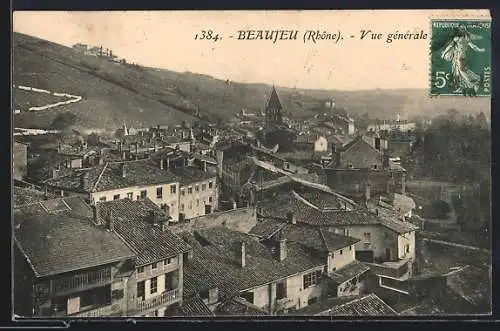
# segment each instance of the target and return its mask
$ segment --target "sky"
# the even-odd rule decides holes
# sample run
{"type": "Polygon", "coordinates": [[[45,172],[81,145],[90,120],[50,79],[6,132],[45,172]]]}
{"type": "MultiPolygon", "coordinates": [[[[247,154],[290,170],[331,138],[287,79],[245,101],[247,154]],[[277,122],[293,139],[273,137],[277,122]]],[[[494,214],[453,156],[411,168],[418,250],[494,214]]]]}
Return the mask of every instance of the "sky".
{"type": "Polygon", "coordinates": [[[403,11],[344,10],[340,11],[177,11],[49,12],[13,12],[13,30],[68,46],[78,43],[97,45],[112,49],[114,54],[140,64],[182,72],[187,71],[210,75],[218,78],[241,82],[257,82],[297,88],[348,90],[409,88],[429,88],[429,74],[430,17],[464,17],[489,15],[488,11],[471,10],[467,11],[423,10],[403,11]],[[267,40],[237,40],[238,31],[247,29],[264,30],[282,29],[287,30],[298,30],[298,40],[285,40],[274,43],[267,40]],[[383,40],[359,39],[362,30],[371,30],[385,36],[389,33],[418,33],[422,31],[428,34],[427,40],[398,40],[388,43],[383,40]],[[303,43],[302,36],[306,30],[327,31],[332,34],[339,33],[345,38],[337,43],[331,40],[303,43]],[[216,32],[223,38],[216,42],[193,39],[196,34],[210,29],[216,32]]]}

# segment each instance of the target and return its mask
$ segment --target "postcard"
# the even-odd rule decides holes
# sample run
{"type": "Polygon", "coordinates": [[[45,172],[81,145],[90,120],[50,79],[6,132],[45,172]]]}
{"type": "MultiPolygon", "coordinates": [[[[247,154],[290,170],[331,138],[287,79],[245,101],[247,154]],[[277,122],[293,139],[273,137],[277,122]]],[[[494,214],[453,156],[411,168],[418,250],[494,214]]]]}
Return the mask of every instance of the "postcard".
{"type": "Polygon", "coordinates": [[[13,14],[12,62],[13,230],[13,319],[59,319],[141,318],[230,319],[234,317],[286,319],[291,316],[320,320],[408,316],[474,316],[491,314],[491,170],[492,20],[488,10],[138,11],[20,11],[13,14]]]}

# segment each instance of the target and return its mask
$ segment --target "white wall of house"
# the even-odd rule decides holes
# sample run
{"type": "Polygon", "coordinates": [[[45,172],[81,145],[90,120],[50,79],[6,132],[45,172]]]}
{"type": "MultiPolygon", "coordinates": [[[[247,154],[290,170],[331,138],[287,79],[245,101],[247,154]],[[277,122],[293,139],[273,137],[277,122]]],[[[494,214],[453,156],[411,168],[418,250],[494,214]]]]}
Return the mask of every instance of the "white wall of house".
{"type": "Polygon", "coordinates": [[[314,146],[314,151],[317,152],[324,152],[328,151],[328,142],[326,138],[322,136],[321,136],[315,141],[314,146]]]}
{"type": "Polygon", "coordinates": [[[411,232],[399,235],[398,238],[398,256],[400,259],[409,258],[415,260],[416,256],[415,245],[415,231],[411,231],[411,232]]]}
{"type": "Polygon", "coordinates": [[[179,204],[179,212],[184,214],[187,219],[205,215],[205,205],[211,205],[212,212],[218,208],[218,191],[216,177],[207,180],[189,184],[180,187],[179,204]]]}
{"type": "Polygon", "coordinates": [[[330,253],[328,257],[328,273],[338,270],[342,268],[355,260],[355,246],[353,245],[348,246],[330,253]]]}
{"type": "Polygon", "coordinates": [[[130,197],[130,193],[133,201],[140,199],[141,191],[146,191],[146,197],[159,206],[166,203],[170,208],[170,216],[172,217],[172,221],[178,221],[179,183],[169,183],[167,184],[161,184],[146,186],[137,186],[124,188],[105,191],[91,193],[91,202],[92,204],[99,201],[104,198],[108,201],[113,201],[115,196],[119,195],[119,199],[130,197]],[[162,187],[162,198],[157,197],[157,188],[162,187]],[[175,193],[171,193],[171,187],[175,187],[175,193]]]}

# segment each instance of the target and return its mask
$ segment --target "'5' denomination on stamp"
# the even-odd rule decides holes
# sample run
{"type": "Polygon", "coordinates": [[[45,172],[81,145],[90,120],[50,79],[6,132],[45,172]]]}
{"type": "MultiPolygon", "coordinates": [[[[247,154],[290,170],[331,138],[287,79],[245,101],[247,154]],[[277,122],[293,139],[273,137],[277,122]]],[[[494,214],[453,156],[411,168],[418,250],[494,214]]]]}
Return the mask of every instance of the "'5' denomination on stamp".
{"type": "Polygon", "coordinates": [[[476,96],[491,96],[491,20],[453,19],[455,20],[432,20],[431,57],[431,95],[453,95],[476,96]]]}

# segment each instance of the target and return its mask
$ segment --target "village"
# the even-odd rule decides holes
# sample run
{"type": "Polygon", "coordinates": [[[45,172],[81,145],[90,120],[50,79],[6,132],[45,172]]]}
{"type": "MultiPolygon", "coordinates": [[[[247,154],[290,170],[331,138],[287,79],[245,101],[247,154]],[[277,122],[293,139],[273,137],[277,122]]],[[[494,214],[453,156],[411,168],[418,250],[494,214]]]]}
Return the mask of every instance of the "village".
{"type": "Polygon", "coordinates": [[[334,100],[324,100],[322,113],[306,121],[295,120],[286,114],[279,96],[279,89],[272,86],[260,113],[249,113],[244,109],[225,125],[191,123],[134,128],[126,124],[111,135],[66,133],[15,136],[13,147],[13,199],[15,275],[14,294],[15,314],[19,316],[85,318],[111,316],[155,317],[282,316],[378,316],[488,313],[491,308],[491,266],[489,250],[466,244],[436,230],[438,226],[423,212],[436,201],[452,203],[453,189],[442,186],[431,188],[410,178],[403,162],[416,143],[413,133],[418,124],[397,118],[383,123],[373,123],[361,131],[347,112],[338,111],[334,100]]]}

